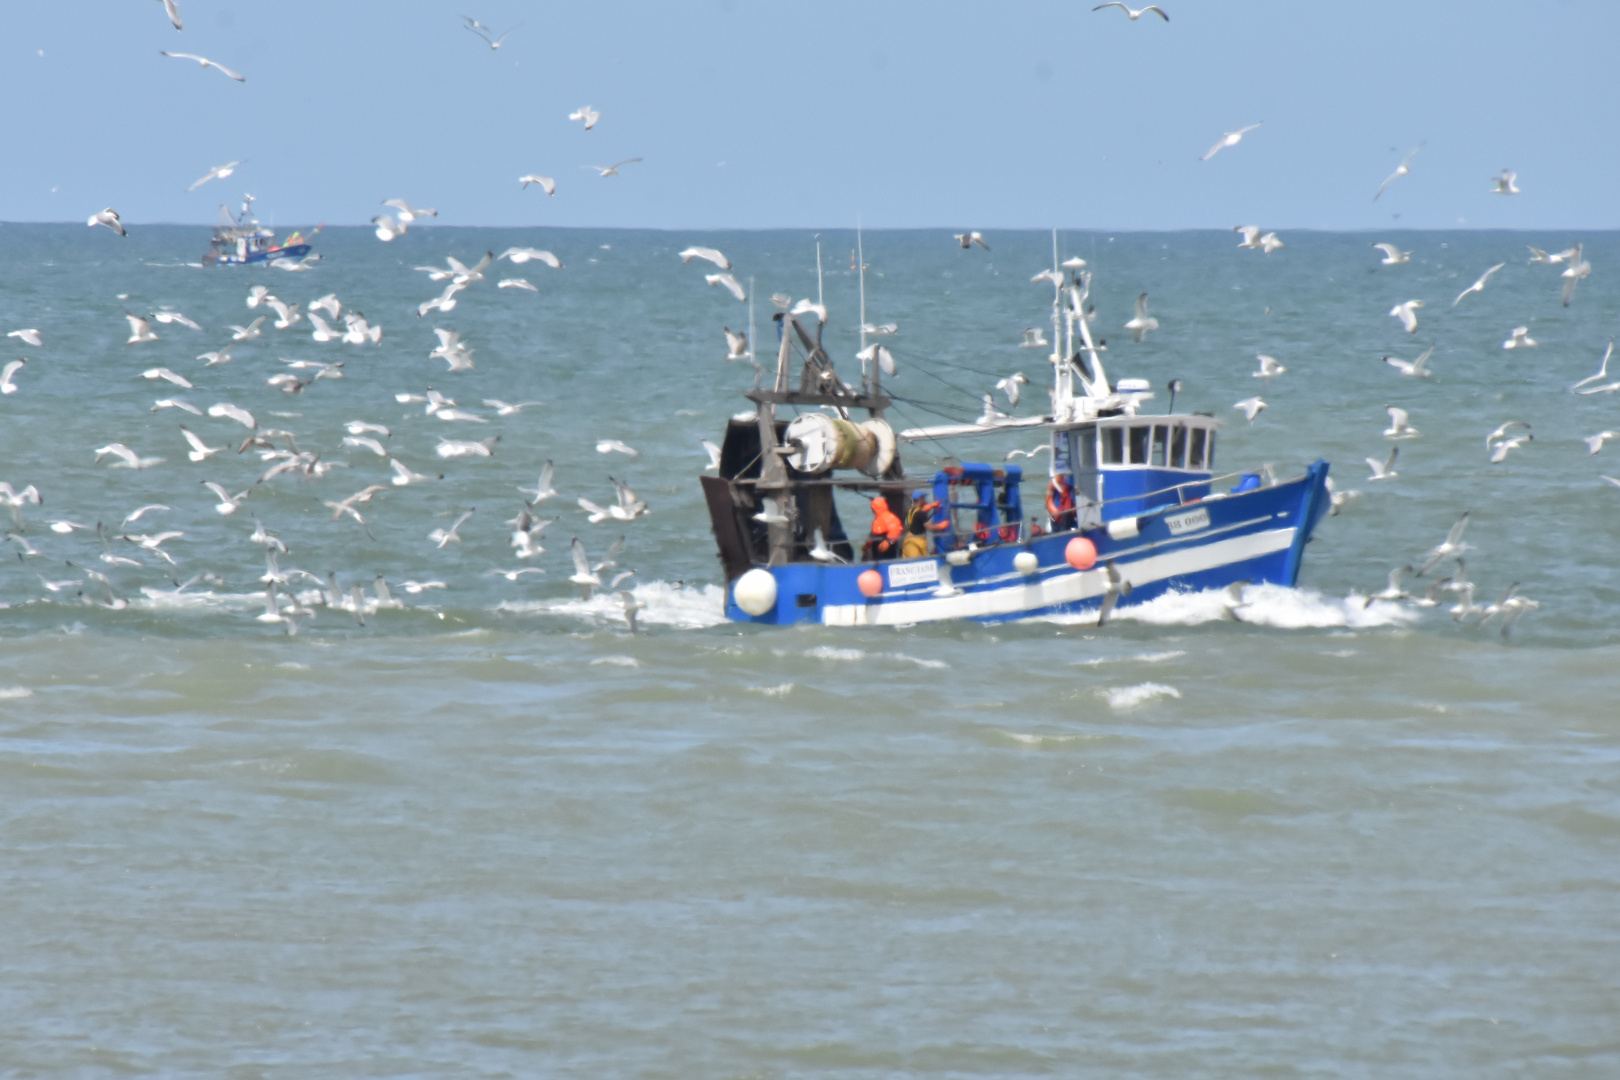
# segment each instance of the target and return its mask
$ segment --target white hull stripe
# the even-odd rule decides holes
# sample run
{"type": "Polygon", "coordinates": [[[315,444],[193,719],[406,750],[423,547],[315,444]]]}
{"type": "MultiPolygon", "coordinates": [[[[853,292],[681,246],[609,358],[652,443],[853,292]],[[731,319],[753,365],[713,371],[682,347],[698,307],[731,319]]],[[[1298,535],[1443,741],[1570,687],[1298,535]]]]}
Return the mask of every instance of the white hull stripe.
{"type": "MultiPolygon", "coordinates": [[[[1002,617],[1083,602],[1104,596],[1107,586],[1106,572],[1101,567],[1086,571],[1077,571],[944,597],[929,596],[913,600],[892,600],[856,605],[828,605],[822,611],[822,623],[835,626],[904,625],[943,620],[1002,617]]],[[[1290,526],[1173,550],[1127,562],[1115,559],[1116,570],[1134,586],[1197,573],[1283,551],[1290,547],[1298,528],[1290,526]]]]}

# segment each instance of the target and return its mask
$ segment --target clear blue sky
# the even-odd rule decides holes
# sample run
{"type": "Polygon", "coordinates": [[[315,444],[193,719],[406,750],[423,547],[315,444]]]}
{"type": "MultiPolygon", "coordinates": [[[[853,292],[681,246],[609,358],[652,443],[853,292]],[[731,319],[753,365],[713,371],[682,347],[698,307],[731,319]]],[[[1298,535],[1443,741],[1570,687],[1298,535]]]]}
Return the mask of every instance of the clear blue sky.
{"type": "Polygon", "coordinates": [[[389,196],[439,208],[441,224],[734,228],[821,226],[1162,229],[1258,224],[1270,228],[1619,228],[1620,96],[1605,86],[1620,38],[1620,2],[1609,0],[1164,0],[1172,23],[1053,0],[874,2],[870,0],[521,3],[516,0],[275,0],[180,0],[187,28],[175,33],[157,0],[11,3],[0,53],[1,221],[72,221],[112,204],[131,222],[211,222],[219,202],[253,191],[265,218],[283,224],[365,222],[389,196]],[[501,30],[522,23],[497,54],[460,27],[463,12],[501,30]],[[1262,120],[1265,125],[1207,163],[1196,160],[1222,132],[1262,120]],[[245,85],[158,51],[198,52],[243,72],[245,85]],[[1488,179],[1505,166],[1520,172],[1521,197],[1490,196],[1488,179]],[[246,157],[238,176],[185,191],[208,167],[246,157]],[[1412,173],[1372,203],[1378,184],[1421,142],[1412,173]],[[607,180],[580,167],[635,156],[646,160],[607,180]],[[515,183],[527,171],[558,178],[555,199],[515,183]],[[588,102],[604,115],[588,134],[565,115],[588,102]]]}

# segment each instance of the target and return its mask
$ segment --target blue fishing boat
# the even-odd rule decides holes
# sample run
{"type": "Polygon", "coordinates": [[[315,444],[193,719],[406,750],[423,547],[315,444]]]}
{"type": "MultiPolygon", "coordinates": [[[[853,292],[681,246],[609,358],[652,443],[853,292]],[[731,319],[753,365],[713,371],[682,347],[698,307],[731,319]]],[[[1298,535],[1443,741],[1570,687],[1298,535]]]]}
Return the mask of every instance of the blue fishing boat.
{"type": "Polygon", "coordinates": [[[231,266],[274,263],[280,260],[300,261],[310,253],[311,245],[297,230],[284,241],[277,242],[275,231],[262,225],[254,216],[251,209],[255,197],[245,194],[240,214],[233,214],[224,204],[219,207],[219,221],[215,228],[210,250],[202,259],[205,266],[231,266]]]}
{"type": "Polygon", "coordinates": [[[1219,421],[1211,415],[1144,411],[1154,393],[1143,379],[1109,380],[1085,315],[1091,280],[1081,259],[1058,264],[1054,240],[1054,267],[1035,277],[1054,286],[1051,412],[1033,417],[1003,417],[987,403],[979,422],[894,431],[883,417],[890,404],[880,380],[895,369],[886,348],[867,344],[863,298],[862,383],[852,387],[837,376],[820,340],[825,307],[804,302],[776,313],[780,336],[775,384],[746,394],[754,408],[730,419],[716,475],[701,480],[727,581],[726,614],[735,621],[774,624],[809,622],[843,626],[904,625],[959,619],[994,622],[1058,615],[1096,616],[1100,626],[1117,607],[1143,603],[1168,593],[1297,582],[1307,542],[1332,501],[1328,462],[1319,459],[1295,477],[1277,478],[1269,468],[1220,473],[1215,465],[1219,421]],[[1047,476],[1031,478],[1016,466],[950,461],[926,481],[905,474],[898,447],[923,439],[962,438],[1024,428],[1039,428],[1050,440],[1047,476]],[[902,538],[868,541],[864,521],[888,512],[907,524],[902,538]],[[860,544],[851,538],[839,514],[839,498],[861,500],[860,544]],[[1033,478],[1049,495],[1032,514],[1023,493],[1033,478]],[[790,388],[788,374],[798,359],[798,388],[790,388]]]}

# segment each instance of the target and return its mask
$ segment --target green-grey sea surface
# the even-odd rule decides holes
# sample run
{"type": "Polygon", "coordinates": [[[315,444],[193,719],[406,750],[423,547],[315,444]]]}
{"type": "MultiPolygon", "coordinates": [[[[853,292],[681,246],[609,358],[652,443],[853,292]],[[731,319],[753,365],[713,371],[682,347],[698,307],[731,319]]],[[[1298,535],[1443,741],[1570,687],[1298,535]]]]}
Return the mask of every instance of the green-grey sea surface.
{"type": "MultiPolygon", "coordinates": [[[[38,487],[0,561],[0,1076],[894,1077],[927,1076],[1607,1077],[1620,1074],[1620,665],[1617,442],[1592,457],[1582,437],[1620,427],[1620,398],[1574,394],[1620,325],[1616,234],[1290,233],[1274,255],[1241,250],[1230,233],[1059,234],[1059,256],[1088,260],[1110,374],[1184,383],[1176,406],[1224,418],[1219,467],[1293,471],[1322,456],[1353,499],[1318,528],[1298,589],[1251,588],[1235,613],[1218,595],[1172,596],[1098,628],[1078,620],[857,631],[732,626],[697,478],[754,371],[726,361],[722,326],[746,330],[749,310],[675,254],[693,242],[722,248],[755,296],[761,353],[774,349],[771,294],[816,298],[816,235],[416,227],[390,244],[361,229],[323,229],[310,272],[196,267],[206,228],[0,225],[0,332],[38,327],[42,346],[0,337],[0,363],[27,357],[0,403],[0,481],[38,487]],[[1467,510],[1465,570],[1486,605],[1513,583],[1535,603],[1505,638],[1492,622],[1369,598],[1393,567],[1420,560],[1467,510]],[[222,366],[195,360],[262,313],[243,304],[255,283],[303,306],[329,292],[385,330],[379,346],[313,342],[307,322],[239,344],[222,366]],[[322,606],[315,581],[292,583],[316,612],[295,635],[266,620],[255,519],[289,545],[279,564],[366,591],[380,572],[402,605],[353,614],[322,606]],[[151,407],[157,398],[240,405],[337,466],[320,480],[272,478],[235,421],[151,407]],[[416,311],[443,287],[412,268],[530,245],[555,251],[564,268],[496,261],[448,313],[416,311]],[[631,634],[618,596],[579,597],[568,547],[577,535],[596,559],[619,537],[642,625],[631,634]],[[548,459],[557,471],[537,573],[517,577],[508,522],[548,459]],[[389,453],[432,480],[395,488],[387,459],[341,442],[352,419],[384,425],[389,453]],[[1406,409],[1421,437],[1399,442],[1398,479],[1369,483],[1362,458],[1388,455],[1386,404],[1406,409]],[[1580,240],[1594,271],[1563,306],[1559,266],[1530,265],[1526,244],[1558,252],[1580,240]],[[652,506],[638,521],[590,525],[574,500],[612,501],[614,476],[652,506]],[[295,395],[266,384],[284,358],[345,365],[295,395]],[[125,317],[168,305],[204,326],[155,325],[160,341],[128,346],[125,317]],[[394,396],[432,388],[489,422],[445,422],[394,396]],[[477,366],[455,374],[431,357],[436,326],[462,333],[477,366]],[[1485,434],[1512,419],[1535,438],[1492,465],[1485,434]],[[497,436],[493,458],[438,459],[436,441],[497,436]],[[1161,326],[1138,345],[1121,328],[1142,291],[1161,326]],[[138,471],[93,461],[113,441],[164,462],[138,471]],[[1433,347],[1431,379],[1404,378],[1381,360],[1433,347]],[[377,483],[362,524],[325,506],[377,483]],[[118,536],[168,532],[173,566],[118,536]],[[202,480],[252,494],[223,516],[202,480]],[[1409,298],[1426,301],[1411,336],[1387,312],[1409,298]],[[181,423],[224,452],[190,462],[181,423]],[[1258,392],[1270,404],[1251,427],[1231,404],[1258,392]],[[1369,244],[1388,239],[1413,255],[1387,268],[1369,244]],[[1252,377],[1260,352],[1289,368],[1270,382],[1252,377]],[[1451,301],[1492,264],[1507,262],[1481,293],[1451,301]],[[471,508],[456,544],[428,540],[471,508]],[[502,418],[484,399],[538,403],[502,418]],[[624,440],[639,456],[597,452],[601,439],[624,440]],[[163,366],[195,386],[141,378],[163,366]],[[1522,325],[1536,348],[1500,347],[1522,325]]],[[[992,234],[990,250],[961,251],[944,231],[866,233],[868,320],[895,323],[897,426],[972,419],[998,377],[1027,373],[1020,415],[1045,404],[1046,350],[1018,348],[1024,327],[1049,326],[1051,235],[992,234]]],[[[859,307],[853,231],[820,233],[830,355],[853,381],[859,307]]],[[[945,454],[988,461],[1040,441],[1027,433],[906,446],[908,472],[928,478],[945,454]]]]}

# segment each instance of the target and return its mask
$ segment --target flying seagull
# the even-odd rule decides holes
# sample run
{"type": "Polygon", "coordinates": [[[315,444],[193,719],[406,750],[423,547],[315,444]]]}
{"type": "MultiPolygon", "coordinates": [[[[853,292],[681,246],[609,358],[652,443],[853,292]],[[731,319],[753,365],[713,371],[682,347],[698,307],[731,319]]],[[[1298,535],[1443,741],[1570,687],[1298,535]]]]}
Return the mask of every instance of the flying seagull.
{"type": "Polygon", "coordinates": [[[1373,202],[1377,200],[1384,192],[1387,187],[1394,181],[1409,174],[1411,162],[1421,148],[1421,146],[1412,150],[1392,174],[1384,180],[1373,197],[1373,202]]]}
{"type": "Polygon", "coordinates": [[[604,178],[611,176],[619,175],[620,168],[624,165],[643,161],[639,156],[617,162],[610,166],[590,165],[582,167],[594,169],[604,178]]]}
{"type": "Polygon", "coordinates": [[[1493,193],[1504,195],[1516,195],[1521,193],[1521,189],[1516,186],[1517,174],[1512,170],[1504,169],[1499,177],[1492,178],[1493,186],[1493,193]]]}
{"type": "Polygon", "coordinates": [[[243,163],[243,161],[233,161],[224,165],[213,167],[202,177],[189,186],[188,191],[194,191],[199,187],[213,179],[224,179],[230,177],[234,172],[237,166],[243,163]]]}
{"type": "Polygon", "coordinates": [[[1262,124],[1256,123],[1230,132],[1224,133],[1221,137],[1200,160],[1208,161],[1224,148],[1233,147],[1239,144],[1245,134],[1258,128],[1262,124]]]}
{"type": "Polygon", "coordinates": [[[109,207],[89,217],[86,224],[91,227],[98,225],[103,225],[114,231],[122,237],[127,236],[127,232],[121,223],[119,215],[113,208],[109,207]]]}
{"type": "Polygon", "coordinates": [[[1125,12],[1131,21],[1136,21],[1144,14],[1151,12],[1159,15],[1167,24],[1170,18],[1158,5],[1149,5],[1141,9],[1134,10],[1118,0],[1110,0],[1110,2],[1098,5],[1091,10],[1094,12],[1115,6],[1125,12]]]}
{"type": "Polygon", "coordinates": [[[1483,273],[1476,282],[1460,293],[1454,301],[1452,307],[1456,306],[1469,294],[1482,292],[1490,277],[1505,266],[1505,262],[1494,265],[1483,273]]]}
{"type": "Polygon", "coordinates": [[[601,117],[600,113],[587,104],[572,112],[568,116],[569,121],[583,121],[585,131],[589,131],[594,127],[601,117]]]}
{"type": "Polygon", "coordinates": [[[162,0],[167,14],[174,28],[178,31],[183,30],[181,15],[176,0],[162,0]]]}
{"type": "Polygon", "coordinates": [[[553,178],[536,174],[528,174],[519,178],[520,184],[524,190],[531,184],[538,184],[548,196],[554,196],[556,188],[555,182],[553,178]]]}
{"type": "Polygon", "coordinates": [[[712,263],[722,270],[732,270],[732,264],[721,252],[713,248],[694,246],[685,249],[678,253],[683,265],[688,263],[694,258],[702,259],[712,263]]]}
{"type": "Polygon", "coordinates": [[[1407,333],[1414,333],[1418,324],[1416,313],[1416,309],[1426,306],[1422,300],[1409,300],[1396,305],[1390,310],[1389,315],[1400,320],[1407,333]]]}
{"type": "Polygon", "coordinates": [[[1406,264],[1410,261],[1410,252],[1405,252],[1399,249],[1395,244],[1387,243],[1376,243],[1372,246],[1384,252],[1384,257],[1381,261],[1381,265],[1390,266],[1406,264]]]}
{"type": "Polygon", "coordinates": [[[194,54],[174,53],[160,50],[160,54],[168,57],[195,61],[203,68],[213,67],[219,70],[225,75],[238,82],[245,82],[244,76],[218,63],[194,54]]]}

